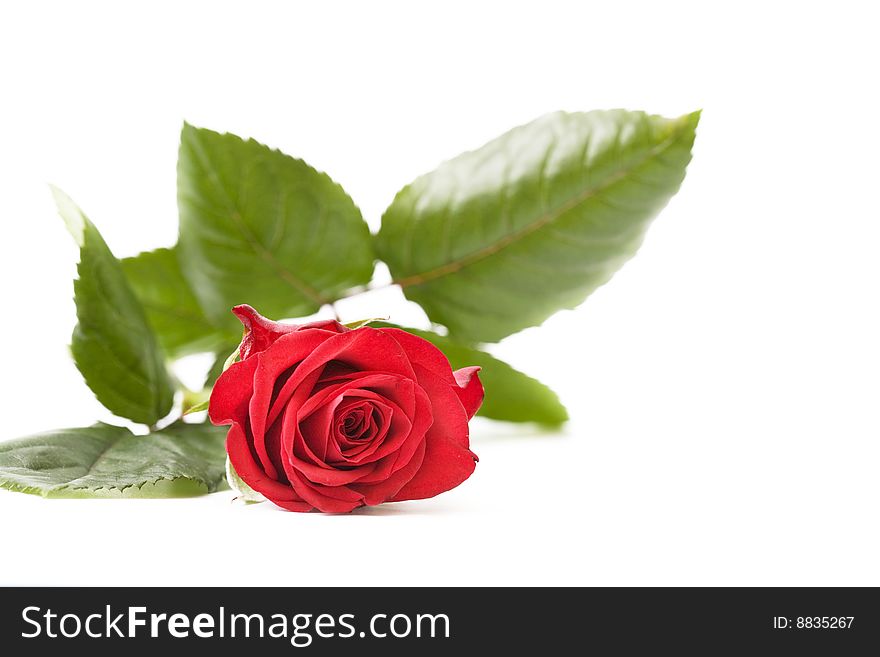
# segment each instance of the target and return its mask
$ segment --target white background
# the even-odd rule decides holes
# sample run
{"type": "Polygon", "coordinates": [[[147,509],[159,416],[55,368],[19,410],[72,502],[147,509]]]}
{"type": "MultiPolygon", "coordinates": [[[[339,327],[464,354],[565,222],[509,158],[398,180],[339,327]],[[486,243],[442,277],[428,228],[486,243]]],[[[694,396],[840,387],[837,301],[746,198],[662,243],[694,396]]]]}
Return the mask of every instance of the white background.
{"type": "MultiPolygon", "coordinates": [[[[59,184],[85,209],[119,257],[175,242],[176,233],[175,160],[181,121],[258,138],[327,171],[351,193],[373,227],[399,187],[444,160],[548,111],[622,107],[673,115],[704,108],[693,160],[683,187],[651,229],[641,253],[581,307],[506,340],[494,352],[556,388],[573,416],[563,433],[541,433],[530,427],[475,422],[471,442],[482,459],[473,478],[445,496],[336,516],[284,513],[267,504],[246,507],[232,502],[232,492],[184,500],[58,501],[0,491],[0,584],[299,584],[880,585],[878,502],[880,364],[878,162],[877,20],[868,3],[713,3],[645,2],[525,3],[94,3],[8,3],[0,12],[0,189],[3,217],[1,439],[110,418],[92,398],[66,354],[74,319],[71,282],[78,253],[51,205],[46,183],[59,184]]],[[[393,289],[341,305],[348,318],[389,314],[399,321],[420,321],[422,314],[393,289]]]]}

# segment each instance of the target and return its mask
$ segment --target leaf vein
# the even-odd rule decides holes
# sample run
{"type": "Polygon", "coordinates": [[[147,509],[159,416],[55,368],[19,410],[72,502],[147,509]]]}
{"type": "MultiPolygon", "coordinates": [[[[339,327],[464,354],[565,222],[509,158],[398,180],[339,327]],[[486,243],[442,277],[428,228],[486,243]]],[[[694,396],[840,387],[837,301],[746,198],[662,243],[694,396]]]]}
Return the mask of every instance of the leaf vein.
{"type": "Polygon", "coordinates": [[[563,215],[589,200],[597,196],[625,178],[632,172],[653,159],[675,144],[685,131],[685,126],[678,126],[668,138],[653,147],[637,162],[629,167],[621,169],[594,188],[588,188],[563,203],[554,210],[542,214],[539,218],[515,232],[505,236],[496,242],[455,260],[430,270],[396,279],[392,282],[403,288],[424,284],[430,281],[459,271],[497,253],[556,220],[563,215]]]}

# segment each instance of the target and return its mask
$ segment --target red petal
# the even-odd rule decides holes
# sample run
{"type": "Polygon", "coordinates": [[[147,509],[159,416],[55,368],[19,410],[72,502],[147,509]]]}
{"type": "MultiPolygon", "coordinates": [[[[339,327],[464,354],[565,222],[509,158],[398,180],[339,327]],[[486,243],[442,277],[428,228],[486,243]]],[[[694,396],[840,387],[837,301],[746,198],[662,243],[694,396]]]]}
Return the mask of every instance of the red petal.
{"type": "MultiPolygon", "coordinates": [[[[296,388],[308,374],[317,368],[329,367],[331,361],[340,361],[345,363],[356,371],[361,370],[366,374],[397,375],[414,380],[415,375],[405,353],[395,341],[378,330],[364,327],[344,334],[331,336],[318,346],[313,348],[305,359],[301,362],[276,396],[269,414],[268,424],[272,424],[280,414],[296,388]]],[[[286,355],[288,347],[280,342],[269,354],[279,353],[283,364],[292,365],[286,355]]],[[[291,337],[285,337],[284,344],[295,339],[291,337]]],[[[269,358],[268,353],[262,360],[269,358]]]]}
{"type": "Polygon", "coordinates": [[[454,441],[446,440],[436,435],[426,440],[424,459],[420,468],[413,478],[387,501],[400,501],[430,498],[456,487],[468,478],[475,469],[476,463],[474,455],[467,449],[456,445],[454,441]]]}
{"type": "Polygon", "coordinates": [[[231,464],[240,478],[253,489],[262,494],[268,499],[287,509],[295,511],[311,511],[312,505],[306,503],[294,490],[290,485],[283,484],[267,476],[261,467],[254,458],[243,429],[240,424],[236,423],[231,426],[227,437],[226,448],[231,464]]]}
{"type": "Polygon", "coordinates": [[[413,364],[418,364],[431,371],[449,383],[453,382],[452,370],[448,360],[441,350],[428,341],[404,330],[395,328],[380,328],[379,330],[393,337],[401,346],[413,364]]]}
{"type": "Polygon", "coordinates": [[[326,513],[346,513],[364,505],[364,496],[344,486],[323,486],[311,483],[300,473],[294,469],[290,469],[290,478],[296,492],[305,500],[319,510],[326,513]]]}
{"type": "Polygon", "coordinates": [[[249,401],[253,392],[253,378],[257,365],[256,359],[233,364],[230,368],[223,372],[214,385],[209,402],[209,419],[216,425],[228,424],[234,421],[246,422],[249,401]]]}
{"type": "Polygon", "coordinates": [[[406,484],[390,501],[397,501],[432,497],[455,487],[468,478],[474,472],[476,458],[469,448],[467,413],[452,388],[419,365],[414,365],[420,383],[431,400],[434,418],[434,422],[425,437],[426,449],[422,465],[411,481],[406,484]]]}
{"type": "MultiPolygon", "coordinates": [[[[313,330],[285,337],[283,341],[290,349],[280,353],[281,349],[274,349],[264,352],[246,362],[258,362],[253,379],[253,392],[249,404],[250,425],[257,453],[270,475],[277,478],[278,474],[267,451],[265,435],[274,422],[267,420],[273,393],[279,376],[322,342],[313,330]]],[[[302,403],[309,395],[320,374],[319,370],[306,375],[296,390],[290,396],[302,403]]]]}
{"type": "Polygon", "coordinates": [[[364,494],[365,505],[376,505],[388,501],[398,493],[403,486],[410,482],[423,463],[426,449],[425,441],[421,441],[416,451],[408,463],[387,478],[372,485],[355,483],[350,487],[364,494]]]}
{"type": "Polygon", "coordinates": [[[454,389],[466,411],[469,419],[473,417],[479,409],[484,398],[484,389],[478,375],[481,368],[477,365],[456,370],[453,374],[457,385],[454,389]]]}

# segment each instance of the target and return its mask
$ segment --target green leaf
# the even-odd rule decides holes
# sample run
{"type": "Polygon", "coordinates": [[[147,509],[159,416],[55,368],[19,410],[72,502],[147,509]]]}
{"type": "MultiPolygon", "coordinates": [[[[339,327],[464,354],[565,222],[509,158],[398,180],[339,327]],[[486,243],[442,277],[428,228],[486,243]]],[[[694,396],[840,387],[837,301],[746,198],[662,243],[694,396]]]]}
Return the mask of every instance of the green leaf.
{"type": "MultiPolygon", "coordinates": [[[[125,428],[99,423],[90,427],[58,430],[0,443],[0,487],[16,491],[52,497],[104,496],[105,493],[149,486],[151,493],[162,496],[180,494],[181,487],[158,486],[159,482],[185,479],[201,488],[200,493],[215,491],[225,478],[225,428],[204,424],[174,424],[160,431],[137,437],[125,428]]],[[[189,490],[199,490],[190,485],[189,490]]]]}
{"type": "Polygon", "coordinates": [[[165,366],[163,356],[143,309],[127,281],[119,262],[113,255],[96,228],[64,193],[53,186],[52,190],[60,213],[80,248],[79,276],[74,284],[78,323],[73,333],[71,349],[73,357],[86,382],[102,404],[116,415],[150,425],[163,418],[172,408],[174,388],[165,366]]]}
{"type": "Polygon", "coordinates": [[[188,407],[184,410],[183,415],[188,415],[200,412],[207,411],[209,407],[210,399],[205,399],[188,407]]]}
{"type": "Polygon", "coordinates": [[[216,325],[235,327],[238,323],[228,311],[236,304],[249,303],[268,316],[291,317],[307,315],[339,297],[347,289],[370,281],[374,261],[369,230],[358,208],[340,186],[305,163],[253,141],[184,124],[178,163],[178,201],[180,212],[179,258],[184,273],[207,315],[216,325]]]}
{"type": "MultiPolygon", "coordinates": [[[[397,327],[428,340],[444,353],[454,369],[477,365],[481,367],[479,377],[485,389],[485,399],[477,414],[492,419],[514,422],[532,422],[552,426],[564,423],[568,418],[567,412],[555,393],[545,385],[486,352],[433,332],[405,327],[397,327]]],[[[376,326],[396,326],[386,322],[376,326]]]]}
{"type": "Polygon", "coordinates": [[[387,320],[387,316],[383,318],[370,318],[344,323],[343,325],[348,328],[354,330],[377,322],[381,322],[387,320]]]}
{"type": "Polygon", "coordinates": [[[537,325],[559,309],[575,307],[607,280],[639,247],[649,223],[678,190],[690,158],[700,112],[672,119],[636,112],[617,110],[582,113],[553,113],[507,133],[477,150],[462,154],[401,190],[385,213],[376,240],[377,251],[408,298],[421,304],[432,320],[448,327],[451,334],[469,341],[496,341],[524,328],[537,325]]]}
{"type": "Polygon", "coordinates": [[[166,354],[172,358],[213,350],[230,341],[230,332],[224,333],[211,324],[202,311],[195,296],[181,272],[176,248],[161,248],[121,260],[126,277],[146,311],[149,322],[166,354]]]}

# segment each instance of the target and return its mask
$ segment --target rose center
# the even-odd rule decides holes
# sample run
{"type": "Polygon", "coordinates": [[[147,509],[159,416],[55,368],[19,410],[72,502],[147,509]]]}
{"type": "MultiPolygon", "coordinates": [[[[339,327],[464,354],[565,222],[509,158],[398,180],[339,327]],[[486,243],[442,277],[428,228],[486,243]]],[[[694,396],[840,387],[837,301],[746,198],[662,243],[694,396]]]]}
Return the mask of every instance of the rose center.
{"type": "Polygon", "coordinates": [[[360,410],[356,410],[349,413],[345,416],[342,425],[342,429],[345,436],[352,439],[357,439],[362,436],[363,432],[364,418],[364,412],[360,410]]]}
{"type": "Polygon", "coordinates": [[[360,442],[369,440],[375,436],[381,419],[375,409],[368,404],[364,404],[347,410],[342,416],[337,419],[337,428],[340,436],[350,441],[360,442]]]}
{"type": "MultiPolygon", "coordinates": [[[[367,459],[381,449],[387,436],[394,426],[392,407],[371,390],[353,390],[334,401],[332,418],[329,427],[325,424],[320,433],[314,432],[315,437],[323,434],[323,441],[315,440],[314,452],[338,467],[348,467],[367,459]]],[[[306,424],[304,435],[312,434],[306,424]]]]}

